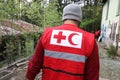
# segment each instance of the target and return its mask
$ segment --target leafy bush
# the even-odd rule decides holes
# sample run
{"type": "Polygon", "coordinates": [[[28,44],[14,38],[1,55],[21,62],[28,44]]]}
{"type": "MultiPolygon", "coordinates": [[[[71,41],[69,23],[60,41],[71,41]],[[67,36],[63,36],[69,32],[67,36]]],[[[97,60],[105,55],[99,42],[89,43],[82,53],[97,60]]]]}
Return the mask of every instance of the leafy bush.
{"type": "Polygon", "coordinates": [[[3,43],[4,40],[5,45],[4,46],[5,50],[1,53],[0,53],[2,57],[3,55],[4,59],[0,61],[0,66],[4,65],[1,63],[4,62],[4,64],[8,65],[20,59],[25,57],[30,56],[33,54],[35,46],[36,46],[37,41],[39,38],[41,34],[42,33],[31,33],[33,34],[29,34],[15,35],[6,35],[1,38],[0,37],[0,41],[1,39],[3,43]]]}
{"type": "Polygon", "coordinates": [[[117,56],[118,56],[117,50],[115,46],[111,45],[110,46],[107,50],[107,53],[105,53],[109,56],[107,57],[114,58],[117,56]]]}

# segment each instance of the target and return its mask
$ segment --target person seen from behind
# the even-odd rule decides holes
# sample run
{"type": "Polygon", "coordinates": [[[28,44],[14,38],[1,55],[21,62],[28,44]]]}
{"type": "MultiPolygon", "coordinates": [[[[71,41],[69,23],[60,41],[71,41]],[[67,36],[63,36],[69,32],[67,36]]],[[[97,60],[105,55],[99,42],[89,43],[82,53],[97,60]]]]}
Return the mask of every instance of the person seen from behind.
{"type": "Polygon", "coordinates": [[[42,70],[42,79],[40,80],[99,80],[99,62],[98,47],[93,34],[87,32],[79,28],[78,28],[82,20],[82,11],[80,6],[76,4],[70,4],[66,6],[65,6],[63,10],[63,13],[62,18],[63,24],[62,24],[59,26],[48,28],[46,29],[40,38],[37,44],[36,49],[32,58],[29,62],[27,70],[26,75],[27,80],[34,80],[37,74],[42,70]]]}

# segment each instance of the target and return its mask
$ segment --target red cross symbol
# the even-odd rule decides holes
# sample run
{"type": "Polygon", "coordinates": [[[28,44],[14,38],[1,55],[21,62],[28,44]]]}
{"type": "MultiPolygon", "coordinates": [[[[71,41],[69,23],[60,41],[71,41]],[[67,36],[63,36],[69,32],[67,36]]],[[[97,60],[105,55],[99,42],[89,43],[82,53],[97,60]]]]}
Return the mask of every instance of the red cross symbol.
{"type": "Polygon", "coordinates": [[[57,43],[61,43],[61,40],[65,40],[66,38],[67,37],[62,35],[63,32],[60,31],[58,34],[59,35],[54,35],[54,39],[55,37],[57,39],[57,43]]]}

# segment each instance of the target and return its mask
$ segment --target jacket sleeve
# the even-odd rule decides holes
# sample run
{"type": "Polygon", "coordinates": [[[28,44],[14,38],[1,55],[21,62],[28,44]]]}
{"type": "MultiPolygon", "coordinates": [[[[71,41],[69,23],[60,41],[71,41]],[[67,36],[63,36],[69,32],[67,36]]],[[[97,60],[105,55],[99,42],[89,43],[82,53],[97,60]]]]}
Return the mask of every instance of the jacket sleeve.
{"type": "Polygon", "coordinates": [[[86,62],[85,73],[85,80],[99,80],[99,60],[98,47],[96,42],[95,40],[92,53],[88,58],[86,62]]]}
{"type": "Polygon", "coordinates": [[[28,64],[28,66],[26,74],[26,78],[29,80],[34,80],[34,79],[38,73],[39,73],[41,68],[42,68],[43,64],[43,60],[44,50],[42,45],[41,38],[40,38],[37,44],[34,54],[28,64]]]}

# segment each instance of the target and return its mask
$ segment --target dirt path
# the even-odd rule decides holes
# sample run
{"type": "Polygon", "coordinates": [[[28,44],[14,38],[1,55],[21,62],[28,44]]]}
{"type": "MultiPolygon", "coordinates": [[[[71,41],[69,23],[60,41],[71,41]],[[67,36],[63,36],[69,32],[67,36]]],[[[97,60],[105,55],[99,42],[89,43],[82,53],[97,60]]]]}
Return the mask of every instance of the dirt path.
{"type": "Polygon", "coordinates": [[[105,80],[120,80],[120,57],[117,58],[119,59],[115,59],[107,58],[109,57],[105,54],[106,52],[105,45],[101,43],[98,43],[99,47],[100,61],[100,76],[103,78],[105,78],[105,80]]]}

